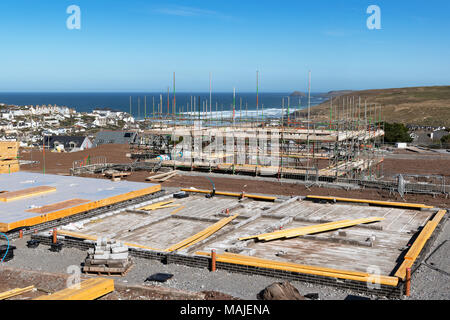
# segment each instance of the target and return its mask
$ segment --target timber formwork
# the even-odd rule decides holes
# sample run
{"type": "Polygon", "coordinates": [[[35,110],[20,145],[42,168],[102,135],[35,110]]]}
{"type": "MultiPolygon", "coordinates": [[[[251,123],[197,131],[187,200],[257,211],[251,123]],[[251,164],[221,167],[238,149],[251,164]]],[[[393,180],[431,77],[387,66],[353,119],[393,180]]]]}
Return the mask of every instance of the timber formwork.
{"type": "MultiPolygon", "coordinates": [[[[301,281],[337,287],[363,293],[393,298],[402,298],[405,280],[400,273],[404,265],[392,265],[394,269],[387,268],[392,271],[380,276],[382,280],[380,283],[370,283],[370,279],[376,281],[372,275],[359,271],[350,271],[338,268],[332,269],[324,265],[320,267],[316,260],[315,266],[308,266],[253,256],[227,254],[229,253],[218,254],[216,268],[224,270],[252,275],[259,275],[296,281],[301,281]]],[[[190,251],[183,249],[173,251],[164,249],[156,250],[143,246],[130,246],[130,255],[137,257],[156,260],[166,263],[173,263],[202,268],[209,268],[211,264],[211,259],[208,252],[197,252],[214,246],[230,233],[239,232],[243,226],[253,223],[258,219],[286,219],[284,215],[278,217],[277,211],[284,210],[288,215],[290,208],[294,209],[300,198],[296,197],[281,203],[276,203],[269,209],[265,208],[262,214],[244,214],[241,220],[226,230],[212,230],[216,233],[203,243],[193,245],[190,251]]],[[[409,241],[410,249],[405,251],[396,259],[412,261],[416,265],[435,238],[446,218],[446,210],[439,210],[435,213],[431,212],[432,208],[421,205],[406,204],[406,208],[411,211],[411,217],[416,217],[418,224],[422,219],[428,218],[424,228],[419,230],[409,241]]],[[[378,209],[387,214],[393,211],[391,219],[395,219],[386,222],[386,235],[390,234],[394,229],[403,229],[412,221],[407,215],[404,223],[395,226],[391,224],[398,219],[400,213],[406,214],[404,207],[393,203],[376,203],[367,199],[368,204],[389,208],[378,209]]],[[[57,238],[67,246],[74,247],[84,250],[94,246],[96,237],[80,235],[62,230],[57,238]]],[[[217,218],[211,219],[194,216],[194,220],[202,221],[207,224],[213,224],[221,218],[234,216],[226,214],[216,214],[217,218]]],[[[51,244],[52,238],[50,234],[40,233],[32,235],[32,238],[40,241],[44,244],[51,244]]],[[[376,230],[381,231],[385,229],[375,225],[366,225],[359,232],[366,229],[369,234],[376,230]]],[[[169,217],[177,219],[188,219],[178,213],[169,217]]],[[[347,243],[358,247],[362,248],[360,243],[347,243]]],[[[304,223],[306,219],[298,217],[300,223],[304,223]]],[[[164,214],[160,213],[165,220],[170,219],[164,214]]],[[[309,241],[309,237],[305,237],[303,241],[309,241]]],[[[333,205],[336,206],[335,211],[342,205],[333,205]]],[[[348,205],[344,205],[343,210],[346,210],[348,205]]],[[[324,205],[314,204],[312,207],[324,205]]],[[[235,208],[239,214],[239,206],[235,208]]],[[[328,222],[321,218],[319,221],[328,222]]],[[[191,237],[181,243],[187,242],[191,237]]],[[[159,223],[160,219],[153,222],[159,223]]],[[[345,201],[350,199],[339,199],[345,201]]],[[[354,206],[355,210],[359,206],[354,206]]],[[[372,249],[362,249],[363,251],[372,249]]],[[[327,241],[331,240],[321,239],[327,241]]]]}

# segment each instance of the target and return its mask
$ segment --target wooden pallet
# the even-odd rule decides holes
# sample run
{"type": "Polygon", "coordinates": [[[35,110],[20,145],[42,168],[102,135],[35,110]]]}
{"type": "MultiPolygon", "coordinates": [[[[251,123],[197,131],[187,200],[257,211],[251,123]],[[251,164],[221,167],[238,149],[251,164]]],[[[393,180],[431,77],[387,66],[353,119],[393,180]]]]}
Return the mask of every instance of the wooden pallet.
{"type": "Polygon", "coordinates": [[[123,268],[116,268],[102,267],[84,266],[83,269],[83,273],[88,274],[92,274],[106,276],[124,276],[131,270],[134,265],[132,262],[129,265],[123,268]]]}

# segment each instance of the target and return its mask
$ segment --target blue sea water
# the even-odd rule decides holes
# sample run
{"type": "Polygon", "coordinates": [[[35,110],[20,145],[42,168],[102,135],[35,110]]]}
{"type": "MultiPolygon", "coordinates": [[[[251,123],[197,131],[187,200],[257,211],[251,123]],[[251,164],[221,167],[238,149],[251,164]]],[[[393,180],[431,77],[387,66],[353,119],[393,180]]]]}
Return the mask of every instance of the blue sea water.
{"type": "MultiPolygon", "coordinates": [[[[144,115],[151,116],[154,109],[157,113],[158,105],[160,101],[160,94],[162,94],[163,113],[172,113],[173,101],[173,93],[171,92],[169,98],[169,111],[167,107],[167,93],[121,92],[102,93],[84,92],[76,93],[72,92],[68,93],[61,92],[45,93],[22,93],[24,92],[4,93],[0,93],[0,103],[22,106],[25,105],[52,105],[65,106],[73,108],[79,112],[90,112],[95,109],[100,108],[109,108],[113,110],[128,112],[130,111],[130,95],[132,104],[132,115],[137,118],[143,118],[144,115]],[[155,104],[153,108],[153,97],[155,104]]],[[[276,117],[282,113],[282,100],[284,96],[284,112],[287,111],[289,93],[259,93],[259,110],[264,109],[264,114],[269,117],[271,116],[276,117]]],[[[201,101],[207,100],[209,106],[209,92],[204,92],[200,93],[176,93],[176,99],[177,113],[191,111],[186,108],[191,104],[191,97],[196,97],[197,105],[194,111],[198,112],[198,102],[199,96],[201,101]]],[[[236,106],[235,110],[236,114],[246,112],[250,113],[256,111],[256,93],[236,93],[236,106]]],[[[212,93],[212,106],[211,110],[214,112],[229,112],[232,110],[233,98],[233,93],[212,93]]],[[[289,97],[290,110],[303,109],[307,107],[308,101],[307,97],[289,97]]],[[[317,105],[327,100],[321,93],[311,93],[311,106],[317,105]]],[[[203,103],[201,103],[199,108],[203,109],[203,103]]]]}

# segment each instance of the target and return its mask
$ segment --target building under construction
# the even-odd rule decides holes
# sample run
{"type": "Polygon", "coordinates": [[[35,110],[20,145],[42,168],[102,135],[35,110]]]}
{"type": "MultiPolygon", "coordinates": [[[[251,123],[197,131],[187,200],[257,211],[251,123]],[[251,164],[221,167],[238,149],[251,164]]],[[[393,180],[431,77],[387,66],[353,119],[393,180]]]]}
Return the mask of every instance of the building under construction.
{"type": "Polygon", "coordinates": [[[361,117],[361,111],[356,108],[338,119],[331,118],[327,122],[301,118],[295,114],[288,114],[276,119],[245,117],[235,111],[227,118],[206,112],[159,116],[148,119],[148,127],[132,147],[132,157],[151,162],[159,162],[162,166],[185,170],[200,170],[214,172],[226,172],[232,174],[246,174],[310,180],[321,180],[334,181],[339,178],[354,179],[374,179],[382,176],[382,164],[383,158],[378,148],[385,134],[380,120],[376,122],[366,116],[361,117]]]}

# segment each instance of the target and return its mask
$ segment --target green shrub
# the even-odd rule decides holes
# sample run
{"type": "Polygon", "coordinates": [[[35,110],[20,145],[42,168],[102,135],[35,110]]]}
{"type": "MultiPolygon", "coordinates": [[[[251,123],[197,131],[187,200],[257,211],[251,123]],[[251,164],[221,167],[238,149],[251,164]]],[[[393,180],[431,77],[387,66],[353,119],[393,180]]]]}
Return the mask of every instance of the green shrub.
{"type": "Polygon", "coordinates": [[[408,130],[405,125],[404,125],[400,123],[385,123],[384,127],[385,133],[385,139],[384,137],[385,142],[389,143],[404,142],[408,143],[413,141],[408,132],[408,130]]]}

